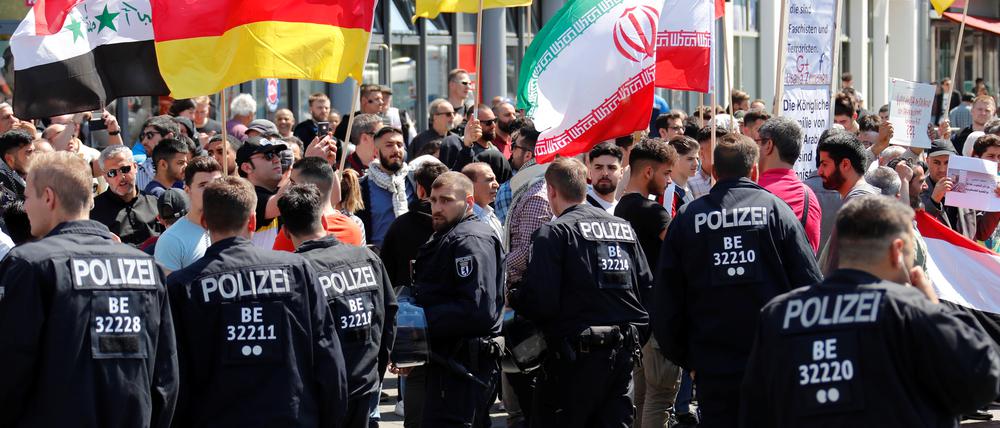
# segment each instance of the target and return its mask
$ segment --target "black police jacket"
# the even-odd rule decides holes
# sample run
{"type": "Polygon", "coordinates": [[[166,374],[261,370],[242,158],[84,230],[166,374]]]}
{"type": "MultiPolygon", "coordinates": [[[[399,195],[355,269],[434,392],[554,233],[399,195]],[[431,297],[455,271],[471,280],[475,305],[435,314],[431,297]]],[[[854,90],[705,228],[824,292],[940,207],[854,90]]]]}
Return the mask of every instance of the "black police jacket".
{"type": "Polygon", "coordinates": [[[661,250],[653,301],[652,322],[654,334],[665,356],[682,367],[697,370],[698,374],[723,375],[742,373],[752,345],[754,328],[759,310],[774,297],[795,288],[819,282],[822,278],[801,223],[785,202],[746,178],[719,181],[709,194],[685,205],[670,224],[661,250]]]}
{"type": "Polygon", "coordinates": [[[797,289],[774,299],[761,311],[756,340],[744,379],[741,409],[742,425],[748,427],[836,427],[859,426],[898,427],[953,427],[958,425],[959,415],[970,412],[994,400],[1000,392],[1000,358],[987,334],[970,314],[932,303],[915,288],[881,280],[866,272],[846,269],[833,272],[822,284],[797,289]]]}
{"type": "Polygon", "coordinates": [[[503,298],[502,288],[504,283],[503,254],[501,243],[490,227],[469,214],[449,230],[435,233],[428,242],[419,248],[414,266],[414,295],[416,305],[424,309],[428,324],[428,337],[433,342],[480,337],[496,336],[500,333],[503,298]]]}
{"type": "Polygon", "coordinates": [[[351,398],[377,391],[380,375],[388,364],[388,357],[395,339],[396,314],[398,307],[393,289],[387,273],[379,258],[368,248],[342,244],[336,237],[330,235],[323,238],[302,243],[296,251],[311,262],[317,273],[323,294],[333,313],[333,317],[343,350],[347,371],[348,392],[351,398]]]}
{"type": "Polygon", "coordinates": [[[175,419],[175,426],[192,427],[235,426],[244,427],[299,427],[336,426],[346,411],[347,387],[344,361],[332,314],[323,296],[320,284],[310,263],[300,255],[255,248],[248,239],[236,237],[214,242],[202,258],[185,268],[172,273],[167,280],[176,326],[181,378],[181,388],[175,419]]]}
{"type": "Polygon", "coordinates": [[[591,205],[584,203],[567,209],[555,220],[542,226],[535,232],[528,266],[522,282],[511,294],[511,306],[520,314],[536,322],[547,336],[561,338],[576,336],[588,327],[631,324],[643,331],[647,330],[648,316],[640,301],[640,294],[652,287],[653,277],[634,231],[628,222],[591,205]]]}
{"type": "Polygon", "coordinates": [[[94,220],[63,222],[41,240],[15,247],[0,264],[0,365],[4,369],[0,386],[0,427],[169,427],[177,398],[178,366],[173,325],[162,270],[149,255],[126,245],[115,243],[106,227],[94,220]]]}

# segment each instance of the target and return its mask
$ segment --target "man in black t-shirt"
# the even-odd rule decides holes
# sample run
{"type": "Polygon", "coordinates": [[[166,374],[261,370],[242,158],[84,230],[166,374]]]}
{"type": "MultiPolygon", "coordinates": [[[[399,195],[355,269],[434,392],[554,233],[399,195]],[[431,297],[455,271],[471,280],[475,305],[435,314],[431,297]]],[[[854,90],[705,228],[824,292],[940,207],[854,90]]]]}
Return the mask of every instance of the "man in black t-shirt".
{"type": "MultiPolygon", "coordinates": [[[[663,205],[649,198],[663,195],[671,181],[671,173],[678,157],[676,150],[662,139],[654,138],[644,140],[634,146],[630,153],[630,178],[625,192],[615,208],[614,214],[630,223],[635,231],[650,268],[655,273],[662,242],[672,215],[663,205]]],[[[639,426],[666,426],[671,408],[678,391],[680,371],[679,367],[664,358],[655,340],[651,338],[643,347],[643,362],[634,369],[635,397],[639,426]]],[[[648,296],[641,296],[645,307],[653,316],[648,296]]]]}
{"type": "Polygon", "coordinates": [[[279,153],[288,147],[279,140],[272,141],[262,137],[256,136],[247,140],[238,150],[236,156],[236,161],[240,176],[244,177],[253,184],[257,198],[255,233],[251,239],[252,244],[260,248],[271,249],[279,229],[278,219],[277,196],[282,175],[279,153]]]}

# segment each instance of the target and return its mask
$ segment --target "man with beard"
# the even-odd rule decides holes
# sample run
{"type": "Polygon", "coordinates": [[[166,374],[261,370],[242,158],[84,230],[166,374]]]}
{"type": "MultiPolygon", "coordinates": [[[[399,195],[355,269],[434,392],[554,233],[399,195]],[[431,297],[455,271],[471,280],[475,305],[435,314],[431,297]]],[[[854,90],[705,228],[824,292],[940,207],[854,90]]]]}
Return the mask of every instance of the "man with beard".
{"type": "Polygon", "coordinates": [[[533,151],[539,134],[529,119],[525,119],[514,133],[509,163],[512,170],[512,179],[502,183],[498,191],[495,203],[496,213],[501,222],[506,222],[507,215],[512,203],[514,179],[518,177],[520,173],[535,164],[533,151]]]}
{"type": "Polygon", "coordinates": [[[453,171],[460,171],[466,165],[475,161],[476,156],[487,150],[494,150],[499,151],[493,143],[496,136],[496,128],[497,120],[493,112],[488,106],[480,105],[478,109],[478,119],[471,119],[466,126],[463,137],[453,136],[446,137],[442,145],[440,153],[440,160],[453,171]]]}
{"type": "Polygon", "coordinates": [[[169,138],[160,141],[154,149],[152,154],[156,170],[154,178],[145,188],[144,192],[158,198],[170,187],[183,188],[184,171],[191,157],[190,150],[186,144],[177,139],[169,138]]]}
{"type": "Polygon", "coordinates": [[[496,117],[497,121],[496,135],[493,143],[503,155],[504,158],[509,158],[511,154],[512,133],[516,130],[514,124],[516,117],[516,109],[511,103],[503,102],[497,105],[493,111],[496,117]]]}
{"type": "Polygon", "coordinates": [[[103,224],[124,243],[137,246],[152,236],[157,236],[164,230],[156,218],[158,214],[157,199],[151,195],[140,193],[136,185],[137,168],[130,149],[122,145],[112,145],[102,151],[99,161],[109,186],[108,190],[96,197],[90,214],[90,218],[103,224]]]}
{"type": "MultiPolygon", "coordinates": [[[[659,259],[660,249],[671,219],[671,213],[656,201],[648,199],[650,195],[657,196],[663,195],[667,187],[672,181],[671,174],[678,157],[676,150],[669,144],[658,138],[642,140],[630,150],[630,179],[624,194],[614,209],[614,215],[628,221],[634,230],[648,266],[654,273],[659,259]]],[[[635,405],[643,426],[665,426],[669,413],[677,394],[679,374],[679,367],[667,360],[660,354],[655,339],[641,344],[645,360],[634,369],[635,385],[635,405]]],[[[639,301],[649,309],[653,291],[650,285],[637,289],[639,301]]],[[[610,186],[610,193],[614,193],[615,186],[610,186]]]]}
{"type": "MultiPolygon", "coordinates": [[[[489,427],[489,412],[498,382],[500,346],[494,339],[500,335],[501,322],[503,274],[500,264],[503,257],[501,243],[489,227],[476,219],[473,214],[474,199],[472,182],[461,173],[447,172],[436,178],[431,191],[432,223],[435,233],[418,251],[414,265],[414,279],[415,303],[425,310],[432,359],[426,370],[427,379],[422,427],[489,427]],[[456,363],[467,373],[459,373],[453,368],[456,363]]],[[[403,139],[399,134],[400,148],[403,139]]]]}
{"type": "Polygon", "coordinates": [[[236,159],[240,176],[247,179],[254,186],[257,198],[256,203],[256,218],[255,231],[250,241],[257,247],[270,250],[273,246],[279,229],[278,219],[280,212],[277,207],[277,201],[280,196],[279,187],[283,174],[280,159],[280,153],[288,148],[284,143],[276,142],[257,136],[249,139],[237,150],[236,159]]]}
{"type": "Polygon", "coordinates": [[[414,193],[411,182],[407,178],[408,168],[404,160],[404,145],[402,131],[392,127],[383,127],[374,134],[373,141],[379,157],[369,164],[368,173],[359,181],[364,208],[357,213],[365,225],[365,234],[368,243],[380,248],[387,231],[394,220],[408,211],[408,204],[413,201],[414,193]]]}
{"type": "Polygon", "coordinates": [[[238,169],[236,162],[236,154],[243,143],[234,137],[229,135],[215,135],[209,141],[204,148],[207,153],[221,165],[226,166],[225,172],[230,176],[239,176],[238,169]]]}
{"type": "Polygon", "coordinates": [[[853,198],[864,195],[878,195],[882,193],[878,189],[869,185],[864,181],[863,176],[867,166],[867,159],[864,146],[853,133],[838,133],[829,137],[818,146],[817,151],[819,159],[818,174],[822,179],[824,188],[838,191],[843,199],[844,203],[853,198]]]}
{"type": "Polygon", "coordinates": [[[592,205],[606,211],[610,214],[614,214],[618,201],[615,197],[615,191],[622,176],[622,169],[621,165],[623,153],[620,148],[609,142],[604,142],[591,149],[588,156],[589,163],[588,174],[591,185],[587,192],[586,201],[592,205]]]}
{"type": "Polygon", "coordinates": [[[408,159],[411,161],[416,158],[425,144],[435,139],[440,139],[455,134],[451,132],[455,115],[455,111],[451,104],[446,100],[442,98],[432,100],[428,108],[430,116],[430,127],[416,136],[411,142],[407,150],[408,159]]]}
{"type": "Polygon", "coordinates": [[[329,98],[326,94],[320,93],[315,93],[309,96],[308,103],[311,117],[295,125],[292,134],[308,145],[318,135],[318,124],[321,122],[326,122],[328,132],[334,130],[329,125],[329,115],[331,108],[331,103],[329,98]]]}
{"type": "MultiPolygon", "coordinates": [[[[976,210],[946,205],[945,196],[947,192],[953,189],[954,183],[953,178],[948,176],[949,157],[957,154],[950,142],[946,140],[934,140],[928,153],[927,162],[929,166],[927,181],[927,189],[920,193],[920,197],[926,211],[945,225],[970,239],[977,240],[984,240],[990,236],[996,227],[996,213],[984,213],[976,210]]],[[[988,139],[982,144],[976,143],[981,147],[985,147],[988,143],[996,141],[996,136],[990,135],[982,137],[988,139]]],[[[984,152],[975,157],[981,157],[984,152]]]]}

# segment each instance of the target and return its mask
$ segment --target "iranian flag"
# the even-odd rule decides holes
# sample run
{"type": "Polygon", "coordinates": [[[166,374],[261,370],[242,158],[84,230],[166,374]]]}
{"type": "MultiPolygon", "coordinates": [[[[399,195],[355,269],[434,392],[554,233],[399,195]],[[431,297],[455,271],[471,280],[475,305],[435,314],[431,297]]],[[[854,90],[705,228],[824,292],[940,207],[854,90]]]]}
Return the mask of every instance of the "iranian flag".
{"type": "Polygon", "coordinates": [[[669,89],[695,91],[706,93],[712,90],[714,49],[715,20],[722,16],[723,6],[719,0],[665,0],[656,38],[656,86],[669,89]]]}
{"type": "MultiPolygon", "coordinates": [[[[50,0],[43,3],[50,8],[60,5],[71,8],[65,12],[61,25],[54,21],[39,23],[37,19],[48,14],[59,15],[58,8],[43,12],[30,11],[14,33],[10,43],[14,59],[15,81],[13,110],[17,116],[27,119],[39,118],[99,109],[110,101],[123,96],[167,95],[169,91],[159,73],[153,40],[152,18],[149,0],[114,0],[56,1],[50,0]]],[[[45,7],[40,3],[37,8],[45,7]]]]}
{"type": "Polygon", "coordinates": [[[541,30],[526,52],[519,80],[518,105],[523,108],[541,133],[534,153],[539,163],[551,161],[556,155],[571,156],[584,152],[600,142],[629,134],[647,128],[653,104],[655,63],[653,56],[657,23],[663,0],[576,0],[567,3],[541,30]]]}

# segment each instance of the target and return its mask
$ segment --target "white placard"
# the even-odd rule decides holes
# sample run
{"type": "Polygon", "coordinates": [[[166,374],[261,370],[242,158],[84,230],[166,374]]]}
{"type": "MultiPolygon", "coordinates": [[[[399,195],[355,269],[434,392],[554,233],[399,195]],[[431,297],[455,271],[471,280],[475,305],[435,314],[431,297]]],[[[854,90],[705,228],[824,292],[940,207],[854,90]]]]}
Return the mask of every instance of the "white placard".
{"type": "Polygon", "coordinates": [[[925,148],[931,148],[931,143],[927,131],[931,118],[931,107],[933,103],[935,89],[933,85],[914,82],[893,78],[890,82],[890,100],[889,121],[893,126],[893,135],[889,144],[925,148]]]}
{"type": "Polygon", "coordinates": [[[784,70],[784,85],[830,85],[833,62],[833,47],[836,6],[836,0],[789,0],[788,5],[788,16],[787,39],[784,70]]]}
{"type": "Polygon", "coordinates": [[[800,179],[805,180],[816,170],[816,150],[821,134],[830,127],[829,121],[831,105],[831,94],[828,86],[789,86],[784,88],[784,95],[781,107],[781,115],[797,120],[803,131],[803,145],[799,158],[793,166],[800,179]]]}
{"type": "Polygon", "coordinates": [[[991,212],[1000,211],[1000,197],[996,196],[995,190],[998,182],[997,171],[998,163],[984,159],[951,155],[949,160],[947,176],[953,181],[952,190],[946,193],[944,201],[945,205],[991,212]]]}

